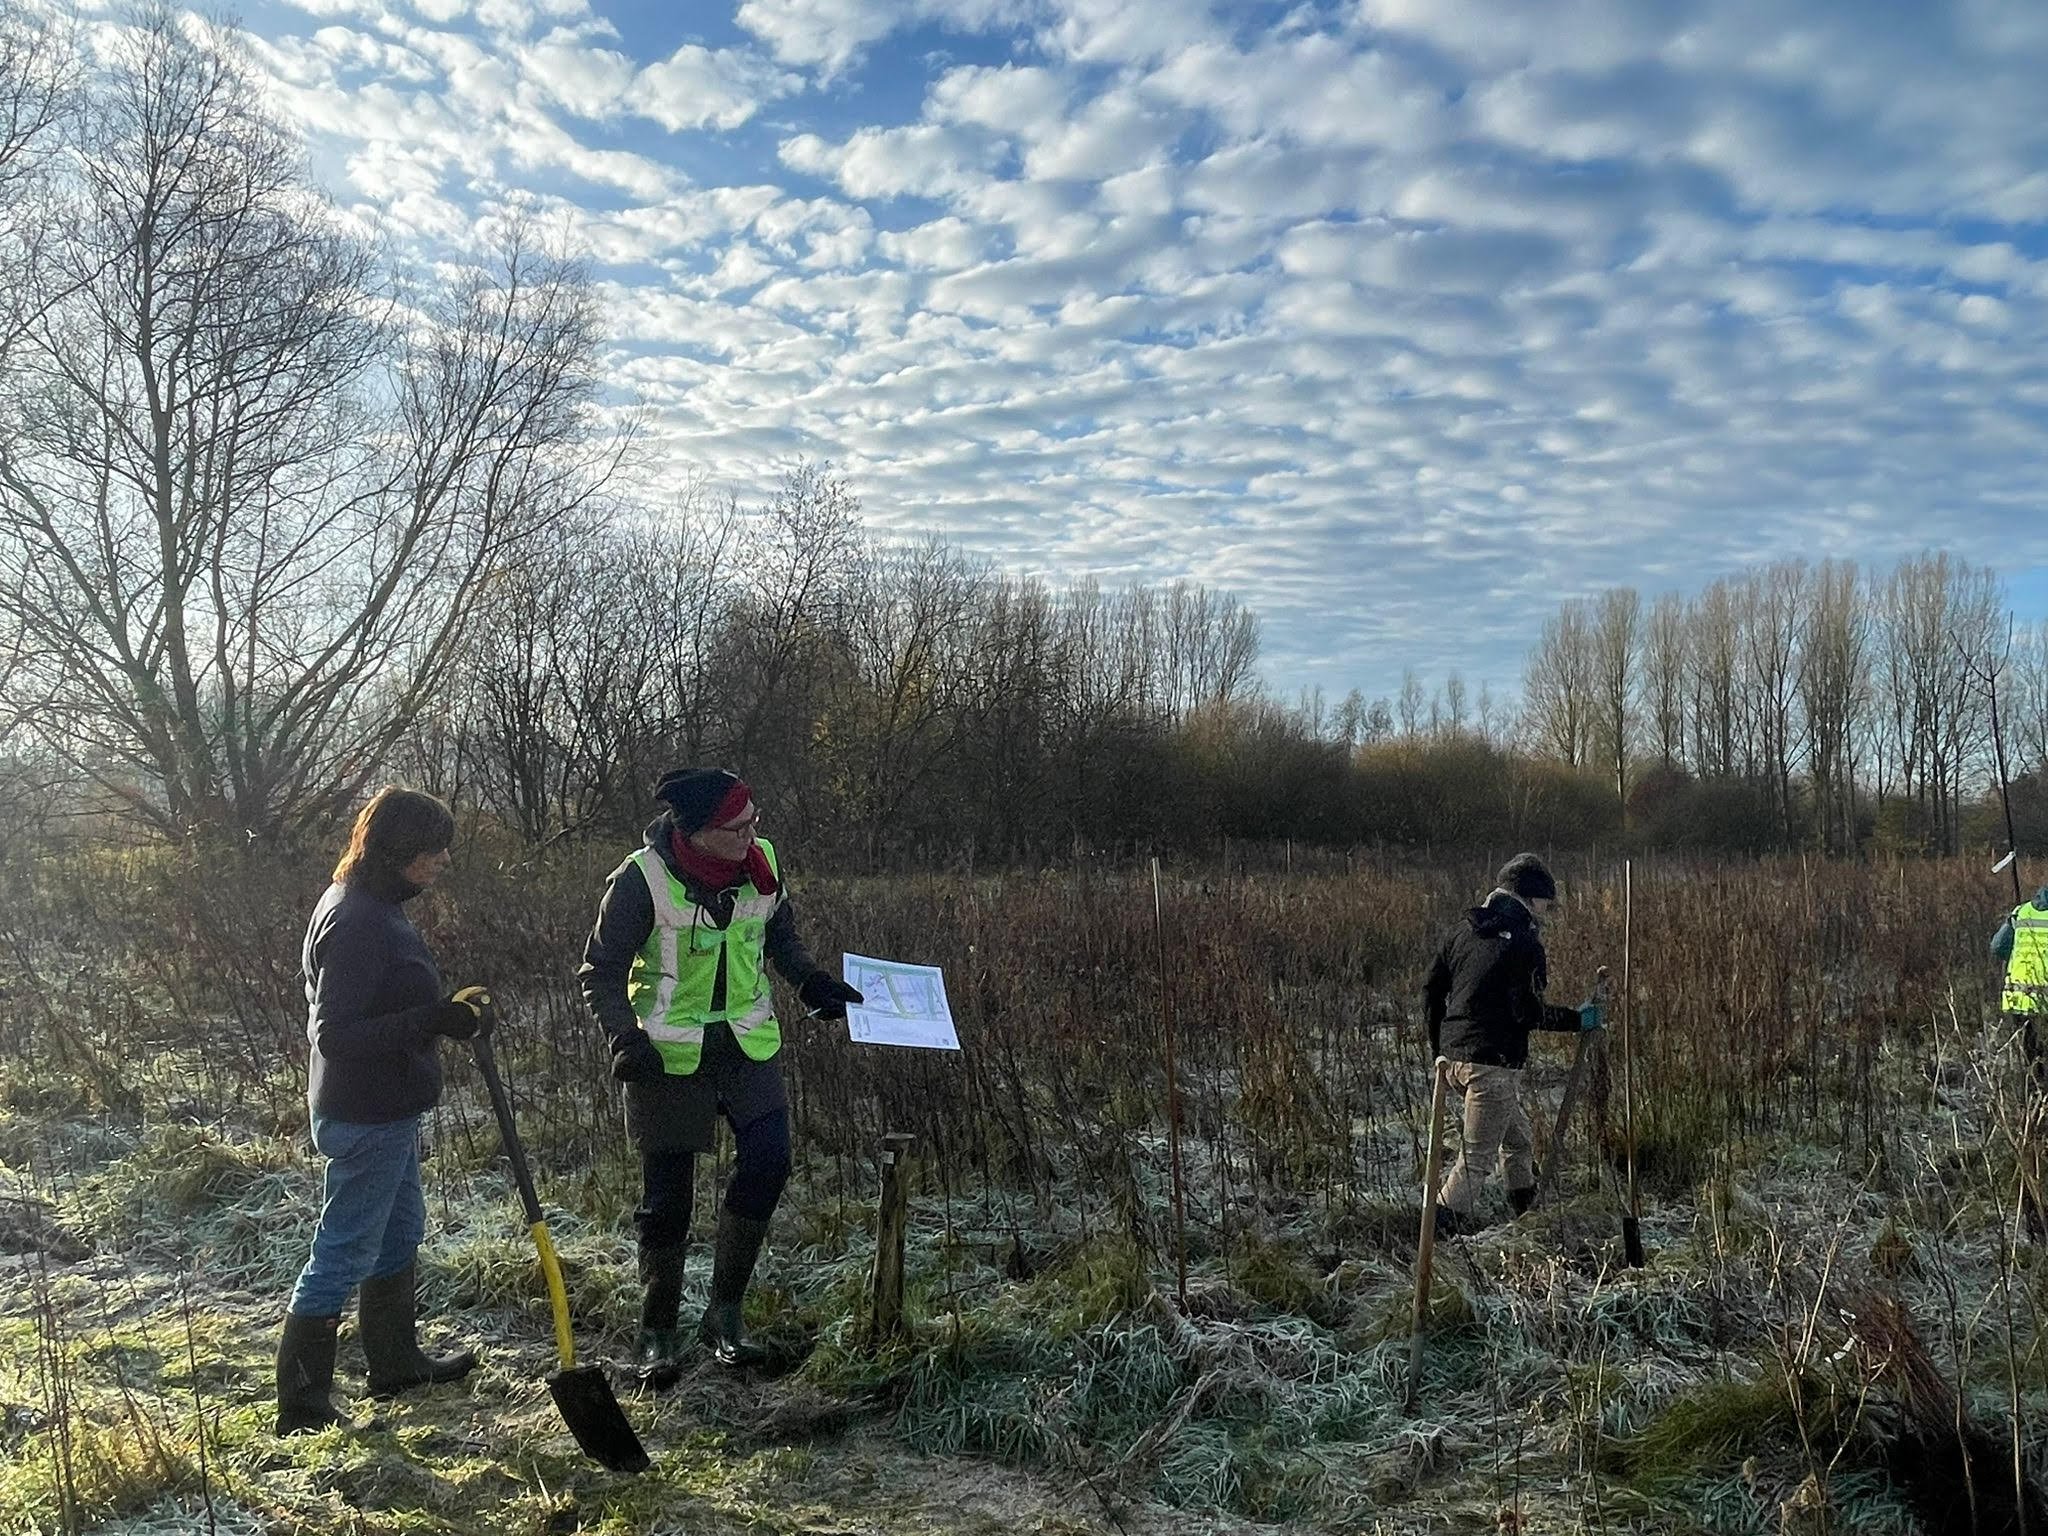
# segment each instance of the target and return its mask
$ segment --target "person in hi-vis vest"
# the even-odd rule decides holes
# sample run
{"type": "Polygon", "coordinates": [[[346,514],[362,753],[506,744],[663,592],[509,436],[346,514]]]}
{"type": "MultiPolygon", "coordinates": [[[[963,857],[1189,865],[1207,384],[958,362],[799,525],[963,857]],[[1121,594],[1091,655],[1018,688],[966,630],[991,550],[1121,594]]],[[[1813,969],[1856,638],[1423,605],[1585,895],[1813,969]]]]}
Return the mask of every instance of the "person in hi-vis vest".
{"type": "Polygon", "coordinates": [[[1993,937],[1992,953],[2006,964],[2001,1010],[2020,1026],[2023,1049],[2030,1073],[2037,1087],[2048,1090],[2048,1056],[2044,1056],[2038,1020],[2048,1013],[2048,886],[2044,886],[2030,901],[2013,910],[1993,937]]]}
{"type": "Polygon", "coordinates": [[[654,790],[665,809],[646,830],[644,844],[611,873],[578,973],[584,998],[609,1039],[612,1076],[626,1085],[627,1126],[643,1164],[643,1199],[635,1213],[643,1297],[634,1368],[642,1380],[661,1386],[675,1378],[683,1348],[678,1326],[696,1155],[711,1150],[721,1114],[734,1133],[737,1154],[719,1215],[709,1298],[698,1333],[720,1364],[736,1367],[758,1358],[742,1333],[742,1300],[791,1166],[788,1100],[778,1058],[781,1042],[766,966],[772,964],[816,1017],[839,1020],[862,995],[814,963],[799,937],[772,843],[757,836],[758,812],[748,785],[726,769],[690,768],[667,773],[654,790]]]}

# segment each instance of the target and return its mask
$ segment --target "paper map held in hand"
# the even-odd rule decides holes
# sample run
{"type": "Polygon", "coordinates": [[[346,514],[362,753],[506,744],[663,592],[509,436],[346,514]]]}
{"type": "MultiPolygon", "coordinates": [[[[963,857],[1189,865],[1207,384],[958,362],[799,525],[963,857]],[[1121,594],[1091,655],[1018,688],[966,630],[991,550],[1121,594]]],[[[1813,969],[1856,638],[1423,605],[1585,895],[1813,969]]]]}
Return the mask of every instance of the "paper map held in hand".
{"type": "Polygon", "coordinates": [[[847,1006],[848,1036],[857,1043],[889,1045],[942,1050],[960,1050],[941,971],[935,967],[872,958],[849,953],[844,956],[844,979],[863,994],[866,1002],[847,1006]]]}

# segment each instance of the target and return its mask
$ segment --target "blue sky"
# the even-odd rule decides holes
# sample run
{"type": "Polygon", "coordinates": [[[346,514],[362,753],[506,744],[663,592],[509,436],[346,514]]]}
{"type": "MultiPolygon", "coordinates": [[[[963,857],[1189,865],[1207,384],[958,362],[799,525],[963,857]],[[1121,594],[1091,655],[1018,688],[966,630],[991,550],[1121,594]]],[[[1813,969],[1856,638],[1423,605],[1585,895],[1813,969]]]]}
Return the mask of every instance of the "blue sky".
{"type": "Polygon", "coordinates": [[[273,0],[243,13],[257,61],[335,198],[422,259],[461,258],[512,199],[546,208],[592,253],[618,342],[610,373],[652,412],[655,487],[700,475],[751,500],[799,453],[838,463],[883,537],[936,531],[1008,568],[1049,578],[1209,582],[1250,602],[1265,619],[1265,672],[1277,690],[1392,692],[1404,665],[1507,687],[1555,602],[1615,584],[1686,592],[1762,559],[1848,555],[1882,567],[1932,545],[2002,570],[2027,620],[2048,610],[2048,4],[1621,0],[1218,0],[273,0]]]}

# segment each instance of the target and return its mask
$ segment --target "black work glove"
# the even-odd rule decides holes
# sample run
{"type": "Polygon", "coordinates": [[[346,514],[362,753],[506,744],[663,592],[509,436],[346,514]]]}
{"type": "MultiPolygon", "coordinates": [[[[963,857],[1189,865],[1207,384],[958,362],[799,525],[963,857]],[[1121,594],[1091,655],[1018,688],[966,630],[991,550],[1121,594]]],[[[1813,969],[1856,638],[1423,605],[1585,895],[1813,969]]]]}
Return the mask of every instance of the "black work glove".
{"type": "Polygon", "coordinates": [[[622,1084],[657,1080],[665,1071],[664,1062],[656,1045],[641,1029],[619,1031],[611,1037],[611,1076],[622,1084]]]}
{"type": "Polygon", "coordinates": [[[806,1007],[819,1018],[827,1020],[843,1020],[846,1016],[846,1005],[864,1003],[863,993],[821,969],[812,972],[799,987],[799,997],[806,1007]]]}
{"type": "Polygon", "coordinates": [[[489,990],[481,986],[470,986],[459,990],[436,1005],[426,1025],[430,1031],[457,1040],[467,1040],[481,1032],[487,1034],[495,1022],[494,1006],[489,990]]]}

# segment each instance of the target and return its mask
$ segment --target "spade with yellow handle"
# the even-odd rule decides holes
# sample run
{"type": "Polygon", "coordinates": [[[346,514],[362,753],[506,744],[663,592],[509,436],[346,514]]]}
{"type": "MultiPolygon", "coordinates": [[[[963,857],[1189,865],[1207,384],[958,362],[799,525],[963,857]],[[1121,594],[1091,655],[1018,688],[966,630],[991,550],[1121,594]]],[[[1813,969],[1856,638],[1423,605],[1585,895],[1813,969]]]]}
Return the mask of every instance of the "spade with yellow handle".
{"type": "Polygon", "coordinates": [[[476,1058],[487,1087],[549,1293],[561,1369],[545,1378],[557,1408],[585,1454],[614,1472],[635,1473],[648,1469],[650,1460],[600,1367],[577,1364],[567,1296],[559,1263],[513,1121],[510,1103],[496,1064],[488,1032],[479,1032],[473,1039],[476,1058]]]}

